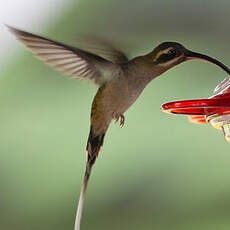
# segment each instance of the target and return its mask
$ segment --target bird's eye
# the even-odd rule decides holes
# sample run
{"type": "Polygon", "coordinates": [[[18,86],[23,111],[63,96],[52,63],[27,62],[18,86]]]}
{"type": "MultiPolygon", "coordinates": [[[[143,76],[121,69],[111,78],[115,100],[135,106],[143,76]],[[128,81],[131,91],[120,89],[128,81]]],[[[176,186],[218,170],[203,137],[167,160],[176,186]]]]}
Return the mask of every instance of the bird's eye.
{"type": "Polygon", "coordinates": [[[169,49],[168,51],[162,54],[157,58],[157,62],[160,63],[164,63],[174,59],[174,58],[179,56],[180,55],[177,51],[176,49],[169,49]]]}
{"type": "Polygon", "coordinates": [[[166,53],[169,55],[172,57],[173,57],[177,56],[177,52],[176,49],[171,49],[166,53]]]}

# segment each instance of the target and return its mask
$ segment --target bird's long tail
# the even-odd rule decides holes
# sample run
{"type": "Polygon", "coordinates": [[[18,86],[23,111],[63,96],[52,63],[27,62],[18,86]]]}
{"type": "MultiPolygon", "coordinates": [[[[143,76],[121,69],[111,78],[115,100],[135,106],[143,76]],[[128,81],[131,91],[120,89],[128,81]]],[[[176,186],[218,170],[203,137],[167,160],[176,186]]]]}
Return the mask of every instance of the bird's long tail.
{"type": "Polygon", "coordinates": [[[104,138],[105,132],[101,134],[97,135],[95,135],[92,129],[92,127],[90,131],[90,132],[86,149],[87,153],[87,163],[81,192],[78,205],[75,223],[75,227],[74,230],[80,230],[80,226],[82,213],[85,194],[90,176],[92,168],[96,160],[96,159],[100,153],[101,147],[102,147],[104,138]]]}

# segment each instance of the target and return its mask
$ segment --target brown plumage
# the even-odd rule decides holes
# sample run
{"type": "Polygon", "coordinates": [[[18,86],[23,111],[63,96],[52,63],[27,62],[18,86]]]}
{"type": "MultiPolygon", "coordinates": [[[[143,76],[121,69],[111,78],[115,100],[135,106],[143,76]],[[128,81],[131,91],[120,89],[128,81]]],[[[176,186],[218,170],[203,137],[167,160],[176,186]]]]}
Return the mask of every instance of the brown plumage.
{"type": "Polygon", "coordinates": [[[175,42],[165,42],[156,47],[153,51],[143,56],[140,56],[128,61],[126,55],[109,45],[105,45],[104,50],[101,48],[97,50],[94,46],[85,50],[80,49],[70,46],[36,35],[10,27],[8,27],[13,34],[23,43],[40,59],[55,69],[60,71],[72,78],[89,79],[99,86],[98,91],[92,103],[91,118],[91,126],[86,149],[87,153],[87,160],[85,174],[77,211],[75,226],[75,230],[79,230],[84,198],[88,182],[92,168],[96,160],[100,153],[103,143],[105,134],[112,120],[118,121],[120,118],[120,125],[124,126],[124,113],[136,100],[149,82],[169,69],[187,60],[196,59],[202,59],[210,62],[218,66],[230,75],[230,70],[220,62],[208,56],[190,51],[180,44],[175,42]]]}

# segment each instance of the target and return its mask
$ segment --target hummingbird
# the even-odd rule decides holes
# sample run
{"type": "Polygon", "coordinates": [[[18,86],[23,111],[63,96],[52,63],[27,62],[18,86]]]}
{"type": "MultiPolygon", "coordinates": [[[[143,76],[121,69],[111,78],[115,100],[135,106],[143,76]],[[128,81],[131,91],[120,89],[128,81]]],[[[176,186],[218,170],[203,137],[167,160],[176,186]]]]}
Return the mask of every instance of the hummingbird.
{"type": "Polygon", "coordinates": [[[229,74],[230,74],[230,69],[219,61],[209,56],[199,53],[191,51],[178,42],[164,42],[160,44],[150,52],[145,55],[136,57],[129,60],[125,54],[112,46],[108,46],[103,50],[84,50],[63,43],[7,26],[12,33],[31,51],[40,59],[53,68],[75,79],[87,79],[92,81],[98,86],[98,90],[93,100],[91,109],[90,128],[86,149],[87,156],[86,167],[76,215],[75,225],[74,230],[80,230],[80,225],[85,194],[93,166],[101,151],[105,135],[112,120],[119,121],[121,127],[123,127],[125,120],[124,114],[127,110],[137,99],[147,85],[154,79],[173,67],[188,60],[197,59],[204,60],[216,65],[229,74]]]}

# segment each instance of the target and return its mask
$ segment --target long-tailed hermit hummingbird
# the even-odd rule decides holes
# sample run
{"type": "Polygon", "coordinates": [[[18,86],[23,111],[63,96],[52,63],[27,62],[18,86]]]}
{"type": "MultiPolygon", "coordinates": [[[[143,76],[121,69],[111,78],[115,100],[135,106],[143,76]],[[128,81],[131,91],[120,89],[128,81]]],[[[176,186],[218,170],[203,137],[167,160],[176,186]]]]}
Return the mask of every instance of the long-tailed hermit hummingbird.
{"type": "Polygon", "coordinates": [[[93,100],[91,112],[90,130],[86,148],[87,154],[87,160],[83,183],[77,210],[75,225],[75,230],[79,230],[85,194],[92,168],[101,150],[103,143],[105,134],[112,120],[120,121],[120,126],[123,126],[125,121],[124,113],[136,100],[149,82],[171,68],[185,61],[193,59],[201,59],[212,63],[218,66],[230,75],[230,69],[216,59],[200,53],[193,52],[187,49],[182,45],[176,42],[165,42],[160,44],[149,53],[145,55],[136,57],[130,60],[121,52],[111,46],[105,48],[105,52],[97,53],[96,50],[92,52],[84,50],[71,46],[8,26],[9,30],[40,59],[55,69],[60,71],[67,75],[71,76],[71,78],[86,79],[92,80],[99,88],[93,100]]]}

